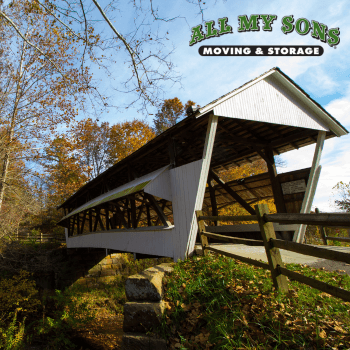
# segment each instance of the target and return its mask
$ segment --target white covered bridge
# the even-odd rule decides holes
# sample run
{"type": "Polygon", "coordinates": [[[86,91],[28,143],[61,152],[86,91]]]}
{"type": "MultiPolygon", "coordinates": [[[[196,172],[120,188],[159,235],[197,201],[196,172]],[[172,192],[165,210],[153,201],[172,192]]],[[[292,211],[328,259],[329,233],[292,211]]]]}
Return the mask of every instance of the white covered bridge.
{"type": "MultiPolygon", "coordinates": [[[[219,209],[236,202],[251,214],[255,214],[252,205],[260,200],[273,198],[278,212],[310,212],[312,202],[321,168],[319,162],[324,140],[335,136],[339,137],[348,133],[346,129],[287,76],[276,67],[259,77],[203,107],[192,112],[183,120],[149,142],[137,151],[113,166],[81,188],[60,206],[66,214],[59,223],[66,228],[67,248],[104,248],[136,253],[170,257],[183,259],[193,252],[197,234],[196,210],[202,210],[208,214],[217,215],[219,209]],[[274,156],[314,143],[316,144],[314,157],[310,168],[277,175],[274,156]],[[266,161],[267,173],[225,183],[219,176],[222,170],[253,162],[261,158],[266,161]]],[[[257,225],[213,226],[211,230],[240,237],[258,238],[257,225]]],[[[304,233],[304,227],[283,225],[275,228],[282,239],[301,241],[304,233]]]]}

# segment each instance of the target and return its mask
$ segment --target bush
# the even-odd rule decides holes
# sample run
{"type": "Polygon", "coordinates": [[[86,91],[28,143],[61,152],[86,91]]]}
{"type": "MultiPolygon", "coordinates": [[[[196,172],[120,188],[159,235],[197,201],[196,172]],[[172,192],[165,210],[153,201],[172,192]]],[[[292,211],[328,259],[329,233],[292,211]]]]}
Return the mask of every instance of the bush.
{"type": "Polygon", "coordinates": [[[40,302],[38,298],[38,291],[35,285],[35,281],[30,278],[32,274],[22,269],[19,274],[15,275],[11,278],[2,278],[0,281],[0,318],[2,319],[12,315],[18,313],[22,316],[36,312],[40,302]]]}
{"type": "Polygon", "coordinates": [[[75,348],[75,344],[70,341],[71,334],[76,328],[81,328],[93,320],[94,318],[95,311],[90,309],[87,302],[85,301],[73,291],[67,289],[63,292],[57,290],[55,295],[48,298],[43,298],[42,306],[43,308],[43,314],[41,318],[28,325],[26,329],[27,333],[32,335],[31,339],[27,338],[30,343],[32,340],[45,344],[45,349],[68,349],[75,348]]]}
{"type": "Polygon", "coordinates": [[[23,348],[24,344],[25,324],[24,325],[25,318],[22,323],[17,324],[17,313],[15,313],[12,320],[8,326],[4,328],[0,327],[0,349],[11,350],[18,350],[23,348]]]}

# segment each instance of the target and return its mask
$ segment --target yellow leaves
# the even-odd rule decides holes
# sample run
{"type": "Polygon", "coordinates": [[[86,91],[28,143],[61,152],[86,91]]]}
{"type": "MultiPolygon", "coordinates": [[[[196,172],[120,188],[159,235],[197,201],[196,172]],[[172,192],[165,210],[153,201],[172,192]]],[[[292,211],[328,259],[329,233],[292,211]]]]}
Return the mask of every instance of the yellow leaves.
{"type": "Polygon", "coordinates": [[[15,311],[25,313],[32,312],[36,311],[37,307],[40,303],[36,296],[38,292],[35,287],[35,281],[29,279],[31,274],[26,271],[22,270],[19,275],[15,275],[14,277],[7,279],[4,278],[0,280],[0,313],[5,312],[7,313],[15,311]]]}
{"type": "Polygon", "coordinates": [[[318,334],[320,338],[325,339],[327,337],[327,333],[322,329],[318,332],[320,333],[318,334]]]}
{"type": "Polygon", "coordinates": [[[141,147],[156,136],[150,126],[146,122],[139,120],[135,119],[130,122],[126,122],[113,125],[110,130],[110,137],[108,147],[109,163],[110,161],[111,165],[123,159],[141,147]]]}
{"type": "Polygon", "coordinates": [[[335,327],[334,325],[334,330],[340,333],[346,333],[346,331],[341,327],[336,325],[335,327]]]}

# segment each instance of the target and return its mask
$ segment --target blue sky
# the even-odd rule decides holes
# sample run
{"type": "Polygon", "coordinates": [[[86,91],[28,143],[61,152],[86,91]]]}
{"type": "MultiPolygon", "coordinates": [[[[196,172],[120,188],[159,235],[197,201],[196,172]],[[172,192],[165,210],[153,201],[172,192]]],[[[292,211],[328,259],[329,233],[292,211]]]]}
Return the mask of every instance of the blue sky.
{"type": "MultiPolygon", "coordinates": [[[[233,28],[233,34],[224,35],[218,38],[211,38],[190,47],[191,27],[201,24],[201,16],[196,15],[197,9],[186,2],[171,1],[159,2],[159,14],[164,17],[181,16],[175,22],[161,22],[161,29],[168,31],[170,40],[175,44],[175,51],[172,59],[182,77],[182,86],[176,85],[168,87],[164,98],[178,97],[185,103],[189,98],[202,106],[258,76],[273,67],[277,66],[298,84],[315,100],[319,103],[345,127],[350,130],[350,36],[348,24],[350,17],[350,1],[284,1],[276,0],[274,1],[230,1],[213,3],[208,0],[204,14],[204,20],[213,20],[217,23],[218,18],[228,17],[228,22],[233,28]],[[319,57],[203,57],[198,54],[198,48],[203,44],[210,45],[321,45],[324,49],[324,54],[319,57]],[[288,15],[293,15],[295,20],[303,18],[320,22],[331,28],[340,27],[340,43],[334,48],[311,37],[310,33],[304,36],[299,35],[295,31],[286,35],[281,32],[281,19],[288,15]],[[238,33],[238,15],[273,14],[278,16],[272,26],[272,32],[258,32],[238,33]]],[[[340,181],[350,182],[350,135],[326,141],[321,161],[323,167],[314,203],[322,211],[333,211],[337,209],[332,205],[334,197],[332,188],[340,181]]],[[[288,164],[287,168],[280,169],[284,172],[311,166],[314,146],[310,146],[282,155],[288,164]]],[[[111,113],[103,118],[113,123],[131,119],[144,117],[135,110],[130,110],[117,115],[111,113]]],[[[150,123],[153,117],[149,115],[145,117],[150,123]]],[[[116,95],[115,100],[123,97],[116,95]]]]}

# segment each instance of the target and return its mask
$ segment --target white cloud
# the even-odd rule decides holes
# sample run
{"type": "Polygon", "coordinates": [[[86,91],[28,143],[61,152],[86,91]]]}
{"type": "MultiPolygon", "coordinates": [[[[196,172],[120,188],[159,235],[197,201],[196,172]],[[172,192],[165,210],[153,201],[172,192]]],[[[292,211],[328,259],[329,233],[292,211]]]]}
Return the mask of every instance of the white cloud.
{"type": "Polygon", "coordinates": [[[328,112],[333,116],[342,124],[346,127],[350,128],[350,83],[347,88],[347,92],[346,96],[343,97],[332,101],[325,107],[328,112]]]}
{"type": "MultiPolygon", "coordinates": [[[[323,152],[321,160],[322,170],[314,200],[314,207],[318,207],[322,211],[334,211],[338,209],[334,205],[334,201],[337,197],[336,191],[332,189],[339,181],[350,182],[350,134],[339,138],[335,137],[325,141],[323,152]]],[[[311,145],[298,150],[289,152],[283,155],[283,159],[287,160],[288,166],[282,171],[285,172],[310,167],[312,162],[315,145],[311,145]]],[[[346,127],[350,127],[350,88],[348,88],[346,96],[332,101],[324,107],[330,114],[346,127]]]]}

